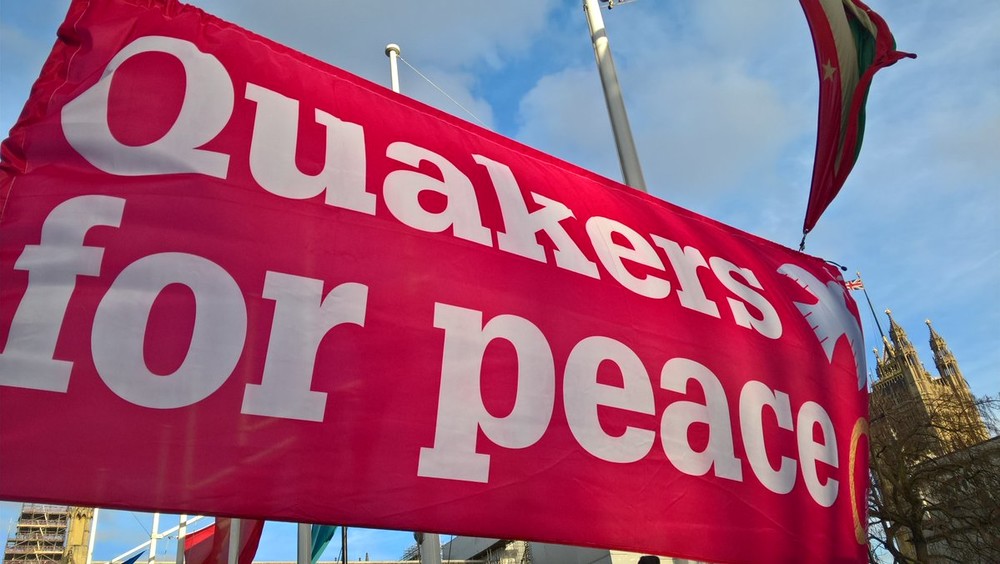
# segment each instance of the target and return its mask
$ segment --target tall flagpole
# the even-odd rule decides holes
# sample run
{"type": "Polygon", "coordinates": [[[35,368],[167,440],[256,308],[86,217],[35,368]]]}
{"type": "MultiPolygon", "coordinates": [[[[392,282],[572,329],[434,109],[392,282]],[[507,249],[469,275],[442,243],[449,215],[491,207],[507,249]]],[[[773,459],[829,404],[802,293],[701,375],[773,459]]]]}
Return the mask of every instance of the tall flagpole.
{"type": "Polygon", "coordinates": [[[583,4],[586,13],[595,55],[604,93],[625,184],[645,192],[647,191],[627,115],[598,0],[584,0],[583,4]]]}
{"type": "Polygon", "coordinates": [[[390,63],[390,82],[392,91],[399,93],[400,91],[398,72],[398,58],[401,53],[400,47],[396,44],[390,44],[386,45],[385,52],[386,56],[389,57],[390,63]]]}
{"type": "Polygon", "coordinates": [[[178,528],[177,547],[175,559],[175,564],[184,564],[184,546],[187,532],[188,516],[187,514],[182,514],[179,519],[178,528]]]}
{"type": "Polygon", "coordinates": [[[297,555],[297,564],[310,564],[312,555],[312,546],[311,548],[312,534],[310,524],[298,523],[298,530],[297,555]]]}
{"type": "Polygon", "coordinates": [[[238,564],[240,553],[242,519],[234,518],[230,520],[229,543],[228,564],[238,564]]]}
{"type": "Polygon", "coordinates": [[[862,290],[866,298],[866,300],[870,308],[871,313],[875,321],[881,337],[882,337],[883,341],[885,340],[885,335],[883,331],[868,294],[863,282],[860,272],[857,272],[858,280],[862,281],[861,282],[862,290]]]}
{"type": "Polygon", "coordinates": [[[348,539],[347,534],[347,526],[341,526],[342,534],[342,564],[347,564],[348,554],[348,547],[347,543],[348,539]]]}
{"type": "Polygon", "coordinates": [[[441,547],[439,534],[423,534],[420,543],[420,554],[421,564],[442,564],[441,547]]]}
{"type": "MultiPolygon", "coordinates": [[[[424,539],[420,543],[422,560],[422,564],[441,564],[441,548],[439,535],[430,533],[421,533],[420,538],[424,539]],[[428,552],[430,556],[423,556],[428,552]]],[[[397,44],[391,43],[385,47],[385,53],[390,61],[390,70],[391,88],[395,93],[400,93],[397,60],[401,52],[400,48],[397,44]]],[[[343,550],[342,555],[342,564],[347,564],[347,527],[342,527],[343,550]]]]}

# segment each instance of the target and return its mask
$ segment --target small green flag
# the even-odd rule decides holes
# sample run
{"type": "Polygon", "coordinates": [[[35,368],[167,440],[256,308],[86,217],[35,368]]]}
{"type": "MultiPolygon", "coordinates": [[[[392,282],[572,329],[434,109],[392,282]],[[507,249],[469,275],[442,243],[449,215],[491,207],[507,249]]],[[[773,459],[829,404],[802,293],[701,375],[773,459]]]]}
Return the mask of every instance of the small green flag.
{"type": "Polygon", "coordinates": [[[321,525],[312,525],[311,530],[311,564],[316,564],[322,554],[333,537],[337,529],[337,526],[321,525]]]}

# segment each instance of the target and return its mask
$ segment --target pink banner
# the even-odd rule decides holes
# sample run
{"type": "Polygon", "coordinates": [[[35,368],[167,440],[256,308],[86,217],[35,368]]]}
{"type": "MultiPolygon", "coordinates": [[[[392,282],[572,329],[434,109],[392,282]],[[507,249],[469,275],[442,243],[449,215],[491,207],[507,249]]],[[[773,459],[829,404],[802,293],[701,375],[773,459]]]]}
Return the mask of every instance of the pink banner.
{"type": "Polygon", "coordinates": [[[75,1],[19,123],[4,144],[0,191],[0,498],[541,540],[719,561],[863,561],[863,495],[867,483],[865,370],[857,311],[833,267],[620,185],[410,100],[181,4],[144,0],[75,1]]]}

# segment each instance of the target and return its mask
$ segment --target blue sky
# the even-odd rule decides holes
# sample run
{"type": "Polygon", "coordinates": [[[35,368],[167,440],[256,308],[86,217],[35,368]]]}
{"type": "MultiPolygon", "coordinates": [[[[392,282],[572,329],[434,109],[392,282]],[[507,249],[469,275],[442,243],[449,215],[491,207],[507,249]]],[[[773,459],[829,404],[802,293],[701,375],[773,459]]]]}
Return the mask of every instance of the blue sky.
{"type": "MultiPolygon", "coordinates": [[[[994,0],[872,0],[868,3],[890,23],[900,49],[917,53],[919,59],[903,61],[876,76],[868,104],[868,125],[860,160],[841,193],[809,237],[807,251],[861,272],[877,312],[889,307],[918,347],[924,364],[934,368],[923,321],[929,318],[951,347],[976,395],[1000,394],[1000,95],[1000,4],[994,0]]],[[[647,184],[653,195],[790,247],[797,246],[808,192],[815,141],[817,77],[811,40],[799,4],[793,0],[693,1],[636,0],[604,14],[647,184]]],[[[541,0],[521,2],[383,0],[379,2],[332,2],[320,0],[195,0],[196,6],[377,83],[389,85],[385,44],[398,42],[406,59],[497,132],[612,178],[621,178],[580,0],[541,0]]],[[[54,39],[69,0],[0,0],[0,131],[12,127],[54,39]]],[[[97,558],[108,558],[143,540],[150,517],[108,512],[100,524],[97,558]]],[[[396,558],[411,541],[411,534],[351,530],[350,558],[396,558]]],[[[469,120],[463,111],[404,65],[400,69],[403,93],[469,120]]],[[[268,524],[259,559],[294,558],[293,526],[268,524]]],[[[868,349],[878,345],[878,332],[860,293],[868,349]]],[[[16,504],[0,503],[0,523],[7,524],[16,513],[16,504]]],[[[340,547],[335,540],[327,554],[332,559],[340,547]]]]}

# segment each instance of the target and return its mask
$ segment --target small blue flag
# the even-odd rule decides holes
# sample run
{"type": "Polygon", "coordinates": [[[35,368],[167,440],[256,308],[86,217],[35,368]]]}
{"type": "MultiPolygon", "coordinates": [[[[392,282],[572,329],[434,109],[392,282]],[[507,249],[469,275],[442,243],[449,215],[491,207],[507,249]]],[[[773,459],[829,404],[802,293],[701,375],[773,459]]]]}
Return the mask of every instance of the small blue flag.
{"type": "Polygon", "coordinates": [[[143,550],[126,560],[121,563],[122,564],[134,564],[142,555],[145,551],[143,550]]]}

